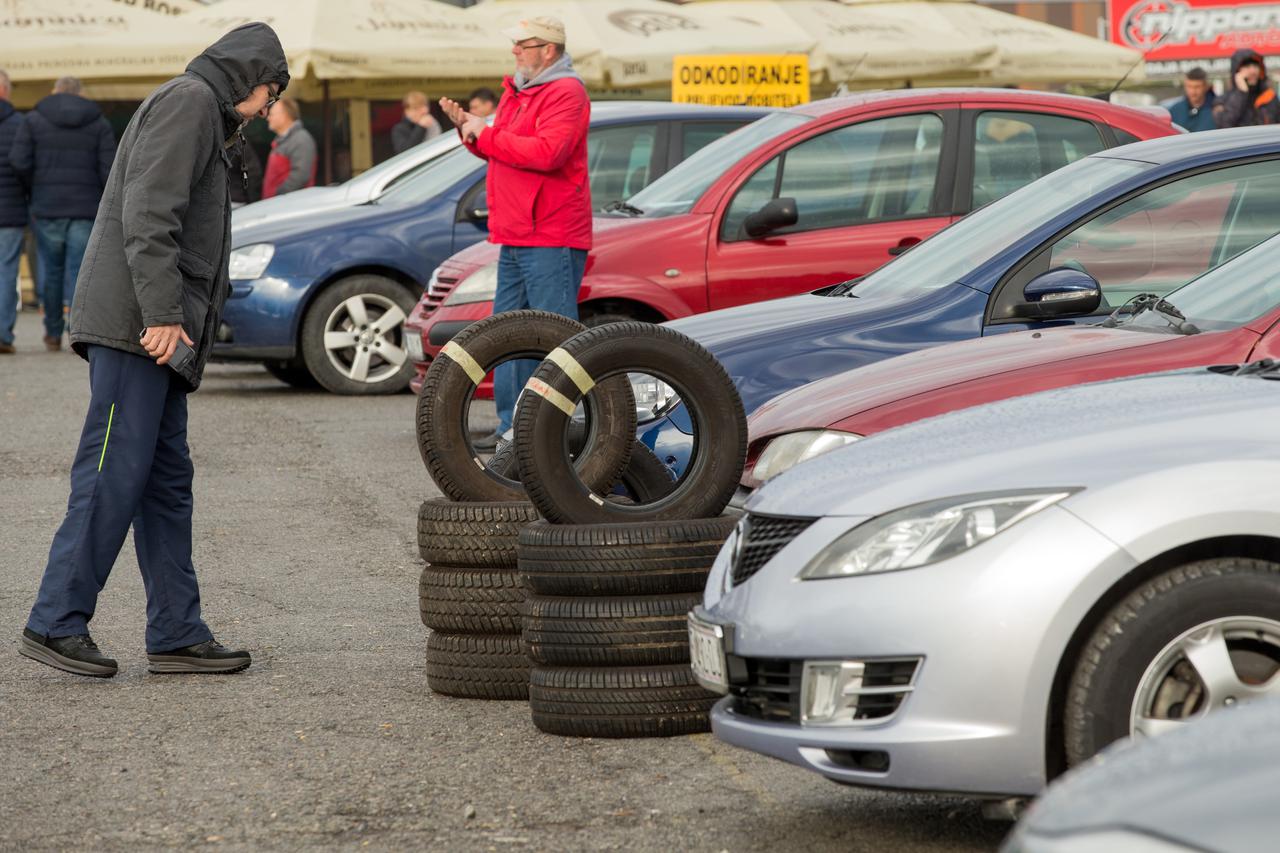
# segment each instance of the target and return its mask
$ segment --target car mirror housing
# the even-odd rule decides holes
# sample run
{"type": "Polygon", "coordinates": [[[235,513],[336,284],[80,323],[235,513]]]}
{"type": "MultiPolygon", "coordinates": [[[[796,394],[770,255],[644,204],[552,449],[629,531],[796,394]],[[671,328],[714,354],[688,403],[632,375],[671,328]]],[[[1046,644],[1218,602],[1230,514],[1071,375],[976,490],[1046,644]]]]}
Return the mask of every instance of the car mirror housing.
{"type": "Polygon", "coordinates": [[[1101,288],[1097,280],[1084,271],[1069,267],[1058,267],[1040,274],[1027,283],[1023,291],[1024,302],[1019,313],[1026,317],[1038,319],[1086,315],[1095,311],[1101,303],[1101,288]]]}
{"type": "Polygon", "coordinates": [[[798,221],[798,212],[795,197],[780,197],[770,201],[757,211],[748,215],[743,224],[744,230],[749,237],[756,238],[762,237],[778,229],[795,225],[798,221]]]}

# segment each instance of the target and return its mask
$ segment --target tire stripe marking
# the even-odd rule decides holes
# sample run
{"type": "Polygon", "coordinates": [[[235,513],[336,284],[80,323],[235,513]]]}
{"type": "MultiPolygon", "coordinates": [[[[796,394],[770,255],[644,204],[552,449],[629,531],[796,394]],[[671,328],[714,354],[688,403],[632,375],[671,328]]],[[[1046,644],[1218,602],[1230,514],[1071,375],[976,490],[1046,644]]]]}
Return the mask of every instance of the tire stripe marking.
{"type": "Polygon", "coordinates": [[[112,403],[109,414],[109,418],[97,471],[100,473],[102,470],[114,416],[115,403],[112,403]]]}
{"type": "Polygon", "coordinates": [[[571,418],[576,408],[574,403],[565,396],[536,377],[529,380],[525,388],[542,397],[571,418]]]}
{"type": "Polygon", "coordinates": [[[549,353],[546,359],[556,364],[575,384],[584,395],[594,387],[595,382],[575,358],[562,348],[557,347],[549,353]]]}
{"type": "Polygon", "coordinates": [[[454,342],[450,341],[441,349],[441,354],[448,357],[462,368],[475,385],[479,385],[484,379],[485,371],[471,355],[454,342]]]}

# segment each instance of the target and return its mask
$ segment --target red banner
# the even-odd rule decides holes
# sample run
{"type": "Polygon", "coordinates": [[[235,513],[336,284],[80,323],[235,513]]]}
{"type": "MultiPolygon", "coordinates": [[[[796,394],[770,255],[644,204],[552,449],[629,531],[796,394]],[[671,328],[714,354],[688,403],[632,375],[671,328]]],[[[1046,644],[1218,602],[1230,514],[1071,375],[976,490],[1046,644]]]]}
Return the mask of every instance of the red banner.
{"type": "Polygon", "coordinates": [[[1280,3],[1239,0],[1111,0],[1108,5],[1110,37],[1113,42],[1143,51],[1148,62],[1226,58],[1239,48],[1250,48],[1266,55],[1280,52],[1280,3]]]}

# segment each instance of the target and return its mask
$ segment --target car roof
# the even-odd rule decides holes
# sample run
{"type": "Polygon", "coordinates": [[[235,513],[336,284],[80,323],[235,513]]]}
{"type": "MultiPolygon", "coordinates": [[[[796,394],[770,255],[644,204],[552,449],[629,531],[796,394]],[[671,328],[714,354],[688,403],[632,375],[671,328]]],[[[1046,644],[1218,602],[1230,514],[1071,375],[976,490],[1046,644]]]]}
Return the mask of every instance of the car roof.
{"type": "Polygon", "coordinates": [[[1077,107],[1088,106],[1101,112],[1123,111],[1129,113],[1146,111],[1138,108],[1116,105],[1097,98],[1040,91],[974,87],[947,87],[912,89],[868,91],[828,98],[793,107],[789,111],[816,117],[823,117],[846,110],[874,105],[889,105],[900,103],[952,101],[957,103],[976,100],[988,101],[995,100],[1011,103],[1073,105],[1077,107]]]}
{"type": "Polygon", "coordinates": [[[1159,165],[1166,165],[1205,155],[1232,154],[1243,157],[1280,151],[1280,129],[1273,126],[1256,126],[1183,134],[1133,143],[1090,156],[1117,159],[1127,159],[1159,165]]]}
{"type": "Polygon", "coordinates": [[[592,101],[591,108],[593,120],[612,121],[633,118],[668,119],[712,119],[722,117],[729,119],[755,119],[780,110],[774,108],[751,106],[714,106],[656,101],[634,101],[592,101]]]}

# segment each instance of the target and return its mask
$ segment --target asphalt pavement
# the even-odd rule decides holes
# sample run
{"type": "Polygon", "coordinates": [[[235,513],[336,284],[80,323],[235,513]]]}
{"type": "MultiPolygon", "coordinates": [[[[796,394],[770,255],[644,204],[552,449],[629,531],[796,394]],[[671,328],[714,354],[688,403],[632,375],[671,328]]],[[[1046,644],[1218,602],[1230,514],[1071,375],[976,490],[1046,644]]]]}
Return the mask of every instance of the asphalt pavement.
{"type": "Polygon", "coordinates": [[[157,676],[145,672],[143,590],[131,544],[126,545],[91,623],[96,642],[122,666],[113,680],[77,678],[18,657],[17,643],[67,500],[68,472],[88,398],[87,364],[70,353],[45,353],[37,315],[25,311],[18,322],[18,354],[0,360],[0,850],[136,850],[198,845],[231,849],[660,850],[952,851],[993,849],[1010,827],[984,820],[974,799],[857,790],[836,785],[787,764],[731,748],[709,736],[629,741],[566,739],[537,732],[525,703],[457,700],[428,691],[417,599],[416,509],[421,500],[438,494],[425,472],[414,444],[412,396],[356,399],[288,388],[254,365],[213,365],[190,403],[190,447],[196,466],[196,556],[206,619],[220,640],[252,650],[254,665],[232,676],[157,676]]]}

